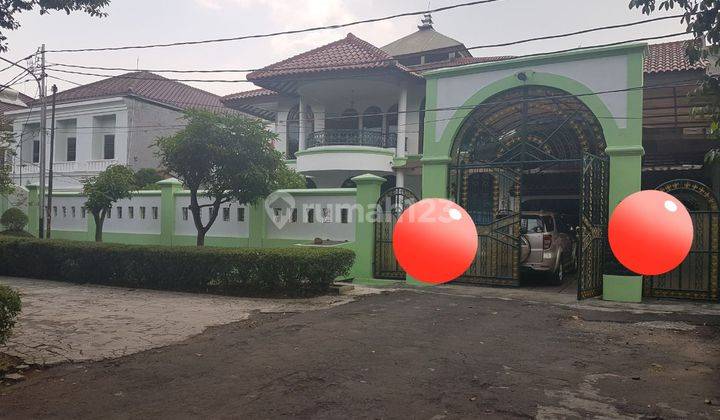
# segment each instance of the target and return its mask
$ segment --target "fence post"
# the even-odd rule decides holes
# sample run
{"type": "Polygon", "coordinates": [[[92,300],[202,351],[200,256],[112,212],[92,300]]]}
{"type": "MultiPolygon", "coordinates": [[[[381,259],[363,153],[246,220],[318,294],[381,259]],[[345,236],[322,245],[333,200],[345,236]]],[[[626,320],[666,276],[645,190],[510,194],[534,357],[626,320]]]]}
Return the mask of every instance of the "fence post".
{"type": "Polygon", "coordinates": [[[161,244],[168,246],[172,246],[175,229],[176,206],[175,193],[182,188],[182,183],[178,180],[174,178],[169,178],[156,183],[160,187],[161,193],[160,217],[161,221],[161,244]]]}
{"type": "Polygon", "coordinates": [[[40,215],[39,202],[39,198],[38,193],[39,185],[35,184],[27,185],[28,193],[28,220],[27,231],[34,236],[38,237],[39,233],[39,219],[40,215]]]}
{"type": "Polygon", "coordinates": [[[373,266],[375,239],[374,210],[380,197],[381,186],[387,179],[371,174],[365,174],[352,178],[357,187],[356,202],[357,214],[355,214],[355,226],[356,230],[355,243],[356,260],[352,271],[352,275],[358,278],[372,279],[373,275],[373,266]],[[372,211],[373,217],[365,217],[372,211]]]}
{"type": "Polygon", "coordinates": [[[249,231],[248,246],[258,248],[262,247],[266,236],[266,228],[267,218],[265,207],[265,199],[257,201],[257,203],[249,204],[249,231]]]}

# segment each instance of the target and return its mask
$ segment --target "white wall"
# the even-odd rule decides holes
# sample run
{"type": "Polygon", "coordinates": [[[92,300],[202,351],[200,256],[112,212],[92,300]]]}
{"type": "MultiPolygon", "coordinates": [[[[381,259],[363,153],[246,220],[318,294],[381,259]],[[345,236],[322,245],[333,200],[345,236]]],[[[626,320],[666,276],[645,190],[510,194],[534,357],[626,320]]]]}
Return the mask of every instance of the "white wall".
{"type": "Polygon", "coordinates": [[[182,112],[143,101],[132,99],[125,99],[128,109],[130,124],[133,128],[129,135],[128,141],[127,162],[134,170],[145,168],[159,168],[159,162],[155,155],[155,149],[151,147],[157,138],[172,135],[181,130],[185,124],[182,112]]]}
{"type": "Polygon", "coordinates": [[[160,218],[161,208],[161,199],[159,191],[157,196],[135,196],[129,199],[119,201],[113,206],[111,218],[106,218],[102,232],[113,233],[161,234],[161,222],[160,218]],[[118,208],[122,208],[122,218],[118,218],[118,208]],[[143,220],[141,208],[145,207],[145,217],[143,220]],[[133,218],[130,217],[130,207],[133,207],[133,218]],[[154,217],[154,213],[153,208],[157,208],[157,217],[154,217]]]}
{"type": "Polygon", "coordinates": [[[87,232],[87,217],[92,218],[92,215],[88,213],[84,214],[82,209],[86,198],[82,196],[68,197],[54,196],[51,209],[52,219],[52,230],[87,232]]]}
{"type": "MultiPolygon", "coordinates": [[[[236,203],[226,203],[221,206],[220,212],[213,225],[206,235],[212,237],[236,237],[245,238],[249,236],[249,209],[247,205],[240,206],[236,203]],[[224,220],[224,209],[229,209],[229,220],[224,220]],[[238,212],[241,208],[243,213],[243,220],[239,220],[238,212]]],[[[190,204],[190,196],[176,196],[175,221],[175,235],[181,235],[194,236],[198,234],[194,224],[192,213],[188,210],[185,213],[182,209],[187,209],[190,204]],[[186,220],[184,213],[187,214],[186,220]]],[[[201,219],[204,225],[209,219],[210,213],[210,208],[203,208],[201,211],[201,219]]],[[[198,200],[200,205],[210,204],[211,200],[201,197],[198,200]]]]}
{"type": "Polygon", "coordinates": [[[295,206],[293,207],[284,200],[278,200],[274,203],[270,203],[265,206],[273,217],[267,221],[266,230],[268,239],[289,239],[307,241],[315,238],[328,239],[336,241],[355,241],[355,216],[353,208],[356,203],[355,193],[340,196],[334,195],[328,196],[318,192],[318,195],[293,195],[295,206]],[[309,209],[314,209],[314,223],[308,223],[308,213],[309,209]],[[341,217],[342,209],[347,210],[347,223],[342,223],[341,217]],[[293,223],[291,215],[293,208],[297,210],[297,220],[293,223]],[[274,218],[276,211],[280,214],[274,218]],[[286,222],[283,226],[282,221],[286,222]]]}

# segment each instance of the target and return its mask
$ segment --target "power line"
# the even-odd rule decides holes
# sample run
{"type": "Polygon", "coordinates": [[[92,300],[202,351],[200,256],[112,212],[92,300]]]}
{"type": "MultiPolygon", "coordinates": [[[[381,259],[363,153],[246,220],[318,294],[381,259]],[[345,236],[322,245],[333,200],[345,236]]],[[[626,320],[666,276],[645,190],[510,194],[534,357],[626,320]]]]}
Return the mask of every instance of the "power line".
{"type": "MultiPolygon", "coordinates": [[[[483,49],[517,45],[525,43],[568,37],[600,31],[629,27],[646,24],[669,19],[674,19],[683,17],[685,15],[672,15],[638,21],[622,24],[609,25],[571,32],[546,36],[530,38],[508,42],[475,46],[468,48],[468,50],[483,49]]],[[[250,68],[248,69],[216,69],[194,70],[168,69],[144,69],[142,70],[157,73],[170,73],[187,74],[198,73],[202,74],[215,73],[246,73],[261,70],[257,68],[250,68]]],[[[135,72],[139,69],[116,67],[90,66],[62,63],[50,63],[49,67],[53,67],[57,66],[90,70],[116,71],[135,72]]],[[[302,70],[309,69],[308,67],[283,67],[283,70],[302,70]]],[[[356,63],[353,65],[362,64],[371,64],[379,62],[377,61],[371,61],[356,63]]]]}
{"type": "Polygon", "coordinates": [[[255,34],[232,37],[201,40],[166,43],[122,46],[94,48],[70,49],[49,50],[46,52],[55,53],[69,53],[84,52],[113,51],[135,49],[141,49],[182,46],[235,41],[250,39],[264,38],[325,30],[337,29],[369,23],[373,23],[405,17],[416,16],[428,13],[437,13],[460,8],[497,2],[501,0],[479,0],[456,4],[433,9],[407,12],[375,18],[354,21],[346,23],[313,27],[295,30],[282,31],[263,34],[255,34]]]}
{"type": "MultiPolygon", "coordinates": [[[[697,86],[698,79],[686,79],[664,84],[647,85],[592,92],[581,94],[566,94],[541,97],[526,98],[503,100],[494,100],[486,101],[476,106],[457,106],[434,108],[411,110],[405,110],[405,114],[428,112],[432,112],[453,111],[465,109],[471,110],[498,105],[529,103],[543,101],[550,99],[567,99],[598,95],[628,92],[632,91],[643,90],[663,89],[674,87],[688,87],[697,86]]],[[[115,129],[125,128],[139,131],[151,131],[143,129],[162,130],[176,128],[183,128],[187,125],[185,124],[162,126],[153,125],[141,126],[116,126],[115,129]]],[[[594,116],[599,119],[607,119],[628,120],[645,119],[641,117],[594,116]]],[[[403,112],[383,112],[379,113],[359,114],[356,118],[375,116],[394,115],[403,112]]],[[[325,116],[324,120],[348,120],[347,116],[325,116]]],[[[100,126],[75,126],[74,129],[85,129],[108,128],[100,126]]],[[[288,122],[298,122],[301,120],[289,119],[276,121],[279,126],[288,122]]],[[[457,119],[457,117],[425,121],[426,122],[434,122],[447,121],[457,119]]],[[[416,122],[414,123],[408,123],[400,126],[418,125],[422,122],[416,122]]],[[[134,130],[127,130],[127,132],[133,132],[134,130]]]]}
{"type": "MultiPolygon", "coordinates": [[[[686,35],[686,31],[670,34],[644,37],[602,44],[551,51],[514,56],[508,60],[527,58],[580,51],[617,46],[631,43],[656,40],[686,35]]],[[[125,75],[110,75],[59,69],[54,68],[53,71],[72,74],[108,78],[115,78],[137,80],[145,80],[148,78],[125,75]]],[[[218,83],[253,83],[253,81],[245,79],[182,79],[164,78],[167,80],[179,82],[218,83]]],[[[304,68],[298,68],[292,70],[317,70],[319,67],[306,67],[304,68]]],[[[478,64],[480,63],[469,63],[466,65],[478,64]]],[[[371,63],[378,63],[381,61],[374,61],[371,63]]],[[[467,49],[475,48],[474,46],[467,49]]],[[[357,65],[353,62],[353,66],[357,65]]]]}

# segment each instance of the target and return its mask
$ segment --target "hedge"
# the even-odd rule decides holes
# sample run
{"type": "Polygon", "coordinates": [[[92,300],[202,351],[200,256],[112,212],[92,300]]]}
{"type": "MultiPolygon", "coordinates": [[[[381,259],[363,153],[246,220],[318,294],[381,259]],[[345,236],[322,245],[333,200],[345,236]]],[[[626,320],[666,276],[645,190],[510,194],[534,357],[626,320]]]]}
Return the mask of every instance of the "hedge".
{"type": "Polygon", "coordinates": [[[7,339],[10,335],[10,333],[15,324],[16,318],[21,310],[21,302],[20,295],[12,289],[4,285],[0,285],[0,345],[4,344],[7,339]]]}
{"type": "Polygon", "coordinates": [[[0,237],[0,275],[125,287],[250,296],[305,296],[326,293],[336,278],[347,274],[354,261],[355,255],[351,250],[334,248],[287,248],[265,249],[241,248],[236,249],[126,245],[52,240],[45,241],[0,237]]]}

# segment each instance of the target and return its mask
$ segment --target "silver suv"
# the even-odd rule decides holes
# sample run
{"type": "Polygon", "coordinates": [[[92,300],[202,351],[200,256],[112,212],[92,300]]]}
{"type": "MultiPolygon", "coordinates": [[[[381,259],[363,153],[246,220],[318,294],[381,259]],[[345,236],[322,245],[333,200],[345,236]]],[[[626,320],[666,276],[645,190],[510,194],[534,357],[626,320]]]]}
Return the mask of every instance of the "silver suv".
{"type": "Polygon", "coordinates": [[[544,211],[535,211],[531,212],[523,212],[521,218],[521,268],[526,270],[545,273],[549,275],[554,284],[563,284],[567,271],[574,271],[577,267],[576,242],[572,234],[572,229],[566,226],[557,213],[544,211]]]}

